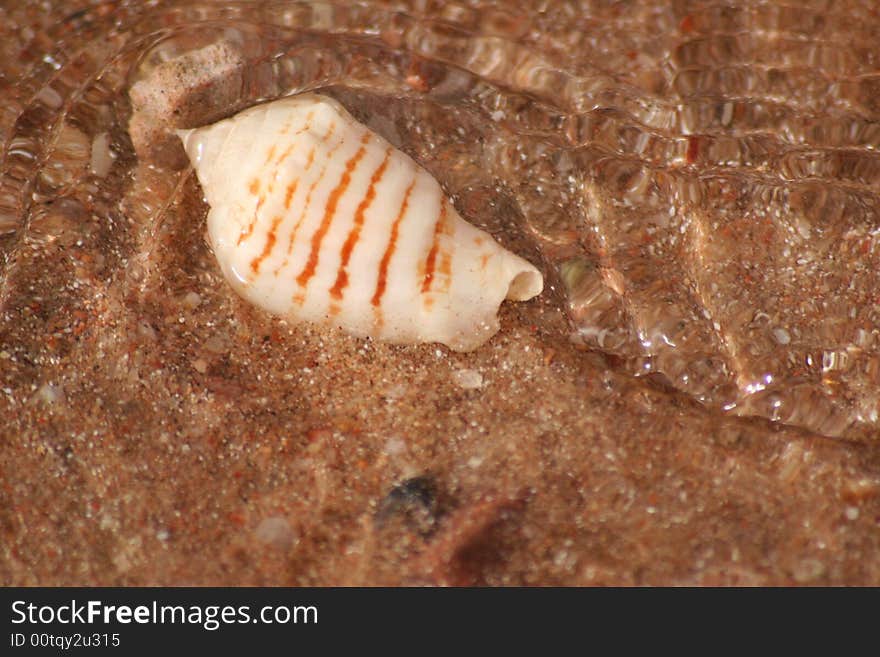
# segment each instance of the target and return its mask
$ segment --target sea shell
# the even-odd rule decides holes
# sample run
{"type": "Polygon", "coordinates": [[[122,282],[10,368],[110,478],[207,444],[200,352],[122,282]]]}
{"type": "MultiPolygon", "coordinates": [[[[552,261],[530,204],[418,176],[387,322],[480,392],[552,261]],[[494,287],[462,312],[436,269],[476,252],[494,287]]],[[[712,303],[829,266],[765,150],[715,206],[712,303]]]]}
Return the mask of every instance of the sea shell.
{"type": "Polygon", "coordinates": [[[267,311],[292,319],[333,324],[356,335],[403,343],[439,342],[459,351],[473,350],[494,335],[500,326],[496,314],[503,299],[526,300],[543,291],[543,276],[532,264],[502,248],[491,236],[462,219],[435,179],[409,157],[358,122],[335,100],[318,94],[304,94],[256,106],[210,126],[178,132],[197,173],[209,206],[208,237],[224,274],[240,295],[267,311]]]}

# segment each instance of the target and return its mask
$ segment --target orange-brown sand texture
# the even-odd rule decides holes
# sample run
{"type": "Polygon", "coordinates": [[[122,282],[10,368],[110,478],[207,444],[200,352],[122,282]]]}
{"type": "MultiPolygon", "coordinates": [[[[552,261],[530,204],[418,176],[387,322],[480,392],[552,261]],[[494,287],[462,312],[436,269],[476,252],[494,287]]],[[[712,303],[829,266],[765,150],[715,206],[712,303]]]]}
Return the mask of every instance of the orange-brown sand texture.
{"type": "MultiPolygon", "coordinates": [[[[557,85],[522,66],[505,81],[477,55],[487,49],[557,63],[553,71],[583,72],[570,57],[562,22],[481,3],[379,3],[366,9],[317,10],[306,2],[272,14],[270,3],[177,2],[17,3],[0,5],[0,583],[10,585],[880,585],[880,444],[870,423],[812,421],[809,409],[778,423],[763,410],[736,415],[674,375],[669,354],[658,352],[654,374],[637,378],[625,338],[605,349],[584,337],[590,299],[607,304],[607,335],[624,330],[615,312],[641,328],[686,297],[678,266],[695,253],[710,266],[720,260],[717,250],[661,250],[642,259],[643,269],[620,265],[638,246],[619,225],[605,234],[600,271],[604,293],[576,299],[560,265],[600,250],[577,226],[561,197],[542,211],[535,187],[544,171],[534,153],[571,137],[571,126],[515,85],[557,85]],[[502,305],[500,332],[481,348],[463,355],[437,345],[390,345],[270,316],[239,299],[224,280],[206,241],[202,191],[170,129],[213,122],[261,99],[312,88],[325,89],[437,177],[462,215],[544,270],[547,290],[532,302],[502,305]],[[449,32],[471,43],[472,71],[427,36],[449,32]],[[654,275],[665,287],[637,286],[654,275]]],[[[634,16],[612,15],[604,4],[577,26],[578,34],[618,36],[621,60],[607,59],[610,78],[653,97],[670,92],[638,58],[656,55],[658,41],[699,46],[723,43],[724,18],[694,4],[667,20],[659,5],[634,16]],[[624,48],[627,32],[642,50],[624,48]]],[[[838,62],[813,61],[811,71],[863,82],[856,37],[838,62]]],[[[748,329],[729,324],[703,352],[729,354],[748,329]]],[[[861,145],[876,143],[877,108],[852,108],[866,126],[861,145]]],[[[832,398],[834,413],[870,399],[861,374],[851,397],[832,398]]],[[[734,349],[725,366],[741,378],[756,361],[734,349]]],[[[756,31],[746,67],[760,68],[767,32],[756,31]]],[[[780,9],[775,20],[787,30],[825,28],[800,24],[780,9]]],[[[840,169],[829,188],[849,190],[855,185],[840,169]]],[[[788,108],[806,122],[812,115],[807,99],[788,108]]],[[[745,304],[763,298],[742,278],[745,304]]],[[[628,103],[611,93],[609,116],[628,103]]],[[[687,145],[684,159],[699,160],[699,146],[687,145]]],[[[630,210],[604,213],[601,226],[630,210]]],[[[786,330],[804,331],[815,317],[786,330]]]]}

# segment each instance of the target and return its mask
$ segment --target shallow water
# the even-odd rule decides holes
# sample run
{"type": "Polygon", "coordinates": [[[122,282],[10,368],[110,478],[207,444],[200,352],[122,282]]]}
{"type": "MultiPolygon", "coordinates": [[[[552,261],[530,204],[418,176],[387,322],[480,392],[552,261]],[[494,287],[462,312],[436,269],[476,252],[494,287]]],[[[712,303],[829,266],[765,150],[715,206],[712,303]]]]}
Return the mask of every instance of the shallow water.
{"type": "MultiPolygon", "coordinates": [[[[40,3],[9,3],[0,12],[0,254],[0,304],[5,322],[32,323],[48,342],[54,331],[78,330],[62,321],[78,286],[91,286],[121,303],[188,257],[183,253],[156,259],[155,250],[175,248],[164,227],[188,220],[199,231],[204,207],[192,201],[197,188],[167,127],[201,126],[265,98],[322,88],[434,174],[465,217],[546,270],[554,297],[569,312],[568,338],[582,349],[604,352],[613,367],[681,390],[721,413],[758,415],[832,436],[871,436],[880,421],[880,347],[877,303],[880,158],[879,13],[872,2],[744,3],[733,9],[712,3],[539,2],[537,13],[488,2],[303,3],[299,2],[74,2],[48,10],[40,3]]],[[[204,274],[191,262],[195,280],[204,274]]]]}

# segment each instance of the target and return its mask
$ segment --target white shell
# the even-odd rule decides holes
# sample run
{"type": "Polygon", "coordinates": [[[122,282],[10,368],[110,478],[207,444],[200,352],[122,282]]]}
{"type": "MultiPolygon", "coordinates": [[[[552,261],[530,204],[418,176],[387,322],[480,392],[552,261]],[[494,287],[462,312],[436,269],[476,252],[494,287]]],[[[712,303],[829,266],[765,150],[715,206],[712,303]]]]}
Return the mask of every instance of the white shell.
{"type": "Polygon", "coordinates": [[[309,93],[260,105],[210,126],[178,133],[196,170],[209,205],[208,236],[226,278],[241,295],[267,311],[292,319],[333,324],[357,335],[398,342],[440,342],[460,351],[475,349],[498,331],[497,309],[504,298],[524,301],[542,292],[543,278],[533,265],[502,248],[492,237],[463,220],[431,175],[381,137],[357,122],[335,99],[309,93]]]}

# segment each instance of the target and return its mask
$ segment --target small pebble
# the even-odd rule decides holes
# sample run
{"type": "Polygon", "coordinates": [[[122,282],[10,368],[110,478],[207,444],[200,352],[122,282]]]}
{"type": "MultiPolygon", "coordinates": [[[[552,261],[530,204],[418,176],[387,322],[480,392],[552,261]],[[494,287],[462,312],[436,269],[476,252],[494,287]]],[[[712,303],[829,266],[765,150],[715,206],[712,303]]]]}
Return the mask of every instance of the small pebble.
{"type": "Polygon", "coordinates": [[[229,351],[230,345],[229,340],[218,335],[212,335],[202,345],[204,350],[213,354],[221,354],[229,351]]]}
{"type": "Polygon", "coordinates": [[[208,366],[207,362],[203,359],[197,359],[192,362],[193,368],[199,373],[204,374],[207,370],[208,366]]]}
{"type": "Polygon", "coordinates": [[[430,475],[420,475],[406,480],[394,486],[379,504],[374,519],[377,526],[381,526],[396,516],[403,518],[410,528],[425,536],[432,531],[437,520],[438,513],[437,488],[434,478],[430,475]]]}
{"type": "Polygon", "coordinates": [[[777,328],[773,330],[774,338],[778,344],[782,345],[786,345],[790,343],[791,339],[789,333],[785,329],[781,328],[777,328]]]}
{"type": "Polygon", "coordinates": [[[65,394],[62,386],[45,383],[35,392],[33,399],[48,404],[55,404],[65,401],[65,394]]]}
{"type": "Polygon", "coordinates": [[[406,444],[404,440],[399,437],[392,437],[386,442],[384,452],[390,456],[396,456],[406,452],[406,444]]]}
{"type": "Polygon", "coordinates": [[[819,560],[811,558],[807,558],[800,562],[795,568],[793,574],[795,581],[802,584],[814,581],[818,579],[824,575],[826,571],[825,565],[819,560]]]}
{"type": "Polygon", "coordinates": [[[483,385],[483,377],[478,371],[471,369],[464,369],[453,372],[452,377],[454,382],[460,387],[468,390],[481,388],[483,385]]]}
{"type": "Polygon", "coordinates": [[[202,300],[199,294],[195,292],[191,291],[186,294],[183,298],[183,302],[184,306],[191,310],[194,309],[200,305],[202,300]]]}
{"type": "Polygon", "coordinates": [[[254,534],[258,541],[282,550],[286,550],[290,548],[294,542],[296,537],[292,527],[286,518],[279,516],[272,516],[263,519],[256,528],[254,534]]]}

